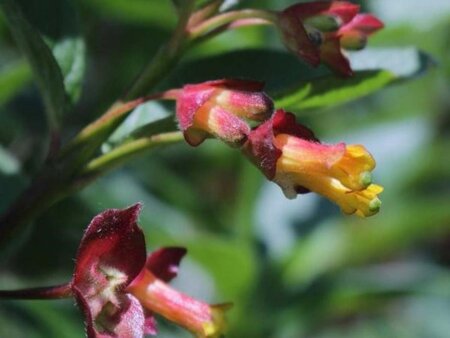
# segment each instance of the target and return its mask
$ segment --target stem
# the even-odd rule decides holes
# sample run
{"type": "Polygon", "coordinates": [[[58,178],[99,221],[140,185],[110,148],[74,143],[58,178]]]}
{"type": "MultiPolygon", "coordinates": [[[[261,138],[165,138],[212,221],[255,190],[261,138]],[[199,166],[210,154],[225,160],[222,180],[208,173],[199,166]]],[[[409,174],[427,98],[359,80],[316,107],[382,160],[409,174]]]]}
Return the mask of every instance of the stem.
{"type": "Polygon", "coordinates": [[[82,130],[63,152],[64,153],[76,145],[85,141],[94,135],[99,133],[103,130],[111,128],[111,124],[115,124],[119,121],[121,121],[125,118],[127,113],[142,104],[152,100],[176,100],[180,91],[179,89],[174,89],[163,92],[149,95],[127,102],[119,102],[114,105],[103,115],[98,119],[90,124],[82,130]]]}
{"type": "Polygon", "coordinates": [[[264,25],[270,25],[274,23],[263,19],[255,18],[250,19],[240,19],[227,24],[225,24],[206,33],[196,38],[192,41],[191,46],[197,45],[202,43],[213,38],[218,35],[231,29],[235,29],[247,26],[264,25]]]}
{"type": "Polygon", "coordinates": [[[165,145],[176,143],[184,140],[183,134],[179,131],[175,131],[137,139],[126,143],[116,148],[104,155],[93,160],[87,164],[81,175],[84,176],[98,175],[99,173],[103,173],[124,163],[130,158],[155,147],[165,145]]]}
{"type": "Polygon", "coordinates": [[[196,39],[209,32],[219,28],[230,24],[235,21],[245,19],[261,19],[269,23],[276,23],[277,19],[277,13],[272,11],[253,9],[242,9],[244,10],[239,10],[227,12],[213,17],[205,21],[194,27],[189,30],[189,38],[192,40],[196,39]]]}
{"type": "Polygon", "coordinates": [[[179,21],[171,38],[168,42],[160,48],[152,60],[144,69],[135,82],[124,96],[124,100],[129,100],[143,95],[156,85],[163,77],[167,75],[176,64],[187,46],[187,29],[186,31],[190,16],[194,10],[195,6],[195,0],[185,0],[184,4],[180,9],[179,21]]]}
{"type": "Polygon", "coordinates": [[[16,290],[0,290],[0,299],[55,299],[68,298],[72,297],[72,292],[70,284],[65,284],[56,286],[35,288],[16,290]]]}

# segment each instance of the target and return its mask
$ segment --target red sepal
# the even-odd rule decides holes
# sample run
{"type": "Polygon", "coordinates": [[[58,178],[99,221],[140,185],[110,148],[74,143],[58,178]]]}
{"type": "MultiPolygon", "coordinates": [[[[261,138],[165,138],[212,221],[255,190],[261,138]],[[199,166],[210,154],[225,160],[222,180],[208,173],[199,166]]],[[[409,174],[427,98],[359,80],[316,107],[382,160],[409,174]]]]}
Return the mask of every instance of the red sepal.
{"type": "Polygon", "coordinates": [[[126,280],[123,287],[124,288],[138,275],[145,263],[146,259],[145,239],[142,231],[137,225],[137,219],[141,208],[141,204],[137,204],[125,209],[109,209],[96,216],[89,225],[82,239],[77,253],[74,276],[72,283],[82,289],[85,284],[90,285],[92,280],[96,280],[99,267],[110,267],[116,269],[126,275],[126,280]]]}
{"type": "Polygon", "coordinates": [[[296,136],[309,141],[319,142],[312,131],[308,128],[300,124],[296,123],[295,115],[279,108],[274,114],[272,118],[251,131],[246,142],[242,148],[243,153],[260,169],[269,180],[274,179],[276,172],[276,162],[283,152],[274,146],[273,141],[274,137],[279,134],[287,134],[296,136]]]}
{"type": "Polygon", "coordinates": [[[342,27],[339,31],[340,34],[345,34],[345,32],[351,31],[355,30],[364,34],[368,36],[383,28],[384,27],[384,23],[374,16],[370,14],[357,14],[353,19],[353,20],[346,25],[342,27]]]}
{"type": "Polygon", "coordinates": [[[146,264],[146,268],[152,272],[156,277],[166,282],[168,282],[173,279],[177,275],[178,271],[178,267],[181,260],[183,258],[187,251],[185,248],[177,247],[165,247],[153,252],[148,256],[146,264]]]}
{"type": "Polygon", "coordinates": [[[85,314],[88,337],[93,338],[119,337],[140,338],[144,335],[144,315],[142,307],[133,296],[125,294],[123,291],[140,272],[144,266],[146,254],[144,236],[141,229],[137,225],[137,218],[141,207],[140,203],[125,209],[110,209],[96,216],[89,225],[81,241],[77,256],[74,275],[71,286],[78,304],[85,314]]]}
{"type": "Polygon", "coordinates": [[[360,6],[351,3],[346,1],[317,1],[315,2],[311,2],[301,3],[295,4],[287,8],[284,12],[287,12],[303,20],[314,16],[321,15],[334,15],[340,18],[344,24],[351,21],[355,15],[359,12],[360,6]]]}
{"type": "Polygon", "coordinates": [[[321,60],[326,64],[334,71],[346,77],[349,77],[353,75],[353,71],[351,68],[350,63],[346,56],[345,57],[343,53],[340,44],[339,37],[335,35],[330,34],[326,39],[320,49],[321,60]]]}
{"type": "Polygon", "coordinates": [[[282,133],[291,135],[296,136],[305,140],[319,142],[319,141],[315,136],[312,130],[303,125],[297,123],[295,115],[282,109],[278,109],[273,117],[273,126],[274,134],[277,135],[282,133]]]}

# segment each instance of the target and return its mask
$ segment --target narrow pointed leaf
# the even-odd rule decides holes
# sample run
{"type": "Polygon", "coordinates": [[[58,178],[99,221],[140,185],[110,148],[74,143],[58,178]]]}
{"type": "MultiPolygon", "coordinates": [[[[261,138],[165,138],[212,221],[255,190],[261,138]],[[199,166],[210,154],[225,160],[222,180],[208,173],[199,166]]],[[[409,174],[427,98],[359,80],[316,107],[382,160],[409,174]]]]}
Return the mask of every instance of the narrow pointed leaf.
{"type": "Polygon", "coordinates": [[[376,92],[387,86],[401,81],[413,79],[427,71],[435,63],[430,56],[414,48],[393,48],[391,49],[370,49],[359,52],[351,53],[350,58],[352,67],[355,72],[354,76],[350,78],[340,78],[333,75],[328,75],[312,80],[304,81],[283,93],[277,95],[276,104],[286,109],[294,110],[325,107],[341,104],[363,97],[376,92]]]}
{"type": "Polygon", "coordinates": [[[3,0],[0,4],[12,33],[17,43],[32,67],[35,79],[42,94],[49,125],[52,129],[56,130],[66,105],[66,97],[63,76],[57,62],[50,49],[36,30],[27,20],[18,5],[12,0],[3,0]]]}

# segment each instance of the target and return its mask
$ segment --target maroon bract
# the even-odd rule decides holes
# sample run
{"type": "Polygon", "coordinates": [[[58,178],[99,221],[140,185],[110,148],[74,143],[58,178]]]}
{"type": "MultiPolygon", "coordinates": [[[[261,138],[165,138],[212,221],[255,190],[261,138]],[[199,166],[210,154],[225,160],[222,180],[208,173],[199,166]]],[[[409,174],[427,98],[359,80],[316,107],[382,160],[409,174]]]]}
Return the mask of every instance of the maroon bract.
{"type": "Polygon", "coordinates": [[[228,79],[223,79],[196,84],[192,84],[184,86],[177,100],[176,114],[181,129],[184,133],[185,139],[190,145],[197,146],[210,136],[216,137],[231,145],[240,145],[250,131],[250,127],[245,120],[261,121],[269,118],[273,111],[273,102],[263,91],[263,82],[228,79]]]}
{"type": "Polygon", "coordinates": [[[322,62],[326,64],[333,70],[345,76],[352,76],[352,71],[347,57],[343,54],[342,49],[360,49],[364,47],[368,36],[383,27],[383,23],[374,16],[367,14],[358,15],[359,6],[346,1],[320,1],[316,2],[294,4],[278,14],[278,19],[277,23],[285,46],[292,52],[305,60],[313,66],[317,66],[322,62]]]}
{"type": "Polygon", "coordinates": [[[137,300],[133,296],[125,294],[123,291],[140,272],[145,263],[146,253],[144,235],[135,223],[141,206],[137,204],[127,209],[121,210],[108,210],[95,217],[88,227],[81,241],[76,260],[74,276],[71,284],[73,292],[86,317],[87,332],[89,337],[123,337],[124,332],[128,332],[127,337],[142,337],[144,326],[144,317],[142,308],[137,300]]]}

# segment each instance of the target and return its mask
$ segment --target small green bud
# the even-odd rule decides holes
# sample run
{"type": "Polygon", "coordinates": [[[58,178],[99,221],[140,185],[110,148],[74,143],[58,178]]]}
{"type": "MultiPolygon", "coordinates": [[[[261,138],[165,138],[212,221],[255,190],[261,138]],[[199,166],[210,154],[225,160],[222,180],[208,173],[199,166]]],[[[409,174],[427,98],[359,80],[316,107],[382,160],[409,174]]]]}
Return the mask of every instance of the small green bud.
{"type": "Polygon", "coordinates": [[[341,37],[340,42],[341,46],[345,49],[350,50],[360,50],[364,48],[367,44],[367,36],[364,34],[357,32],[347,32],[341,37]]]}
{"type": "Polygon", "coordinates": [[[360,182],[363,187],[368,187],[372,182],[372,176],[371,172],[367,171],[360,173],[360,182]]]}
{"type": "Polygon", "coordinates": [[[375,214],[376,213],[379,211],[382,203],[380,199],[376,198],[374,198],[369,204],[369,210],[370,212],[375,214]]]}
{"type": "Polygon", "coordinates": [[[315,16],[305,19],[303,24],[311,26],[323,32],[330,32],[338,30],[342,24],[342,22],[338,17],[330,15],[317,15],[319,16],[315,16]]]}

